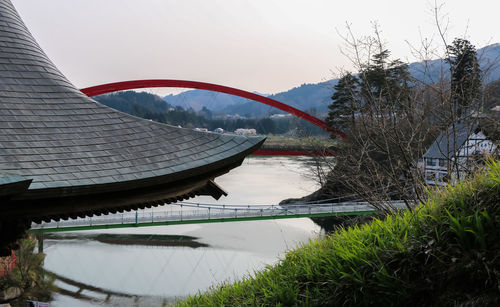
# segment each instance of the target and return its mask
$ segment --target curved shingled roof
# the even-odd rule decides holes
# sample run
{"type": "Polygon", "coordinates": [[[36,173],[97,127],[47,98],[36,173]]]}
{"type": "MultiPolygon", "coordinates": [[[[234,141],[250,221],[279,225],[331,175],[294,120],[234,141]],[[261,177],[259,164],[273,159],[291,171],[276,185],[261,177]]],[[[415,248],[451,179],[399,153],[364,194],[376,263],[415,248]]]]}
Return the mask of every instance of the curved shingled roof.
{"type": "Polygon", "coordinates": [[[29,32],[9,0],[0,0],[0,208],[3,217],[12,216],[38,220],[106,212],[135,207],[143,207],[202,194],[217,196],[224,193],[217,189],[211,179],[240,164],[245,156],[258,149],[264,139],[260,137],[250,138],[192,131],[142,119],[122,113],[100,104],[84,95],[67,80],[44,53],[29,32]]]}

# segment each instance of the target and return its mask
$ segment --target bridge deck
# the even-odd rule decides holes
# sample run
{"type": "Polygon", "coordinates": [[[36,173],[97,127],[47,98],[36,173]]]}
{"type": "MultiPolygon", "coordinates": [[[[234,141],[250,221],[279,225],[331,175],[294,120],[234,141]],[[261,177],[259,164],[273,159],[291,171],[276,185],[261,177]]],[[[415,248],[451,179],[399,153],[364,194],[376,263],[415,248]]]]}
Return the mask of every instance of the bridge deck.
{"type": "MultiPolygon", "coordinates": [[[[136,227],[181,224],[190,224],[258,220],[292,218],[373,214],[377,212],[376,208],[366,202],[354,202],[311,204],[298,204],[282,206],[274,205],[250,205],[246,206],[206,204],[200,204],[181,202],[157,208],[81,218],[38,223],[33,223],[30,232],[34,233],[41,232],[55,232],[100,229],[136,227]]],[[[394,209],[402,209],[406,206],[402,201],[391,202],[394,209]]]]}

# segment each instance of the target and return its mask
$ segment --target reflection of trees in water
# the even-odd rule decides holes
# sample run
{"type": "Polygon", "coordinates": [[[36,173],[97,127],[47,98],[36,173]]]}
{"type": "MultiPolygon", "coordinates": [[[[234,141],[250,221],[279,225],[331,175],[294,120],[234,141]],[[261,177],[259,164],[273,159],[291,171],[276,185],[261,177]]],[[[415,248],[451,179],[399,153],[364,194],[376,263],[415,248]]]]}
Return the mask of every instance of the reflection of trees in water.
{"type": "Polygon", "coordinates": [[[94,297],[82,294],[83,291],[90,291],[94,293],[106,295],[105,301],[109,301],[112,296],[115,296],[128,298],[132,298],[137,302],[137,296],[126,293],[119,292],[108,290],[90,285],[76,281],[72,279],[50,272],[49,274],[54,277],[54,278],[63,282],[78,289],[75,291],[71,291],[66,289],[60,288],[57,291],[58,293],[78,299],[89,301],[93,301],[97,300],[94,297]]]}
{"type": "Polygon", "coordinates": [[[10,288],[12,292],[16,290],[21,293],[18,297],[9,301],[12,306],[26,306],[26,300],[47,301],[51,301],[52,292],[56,289],[54,285],[54,278],[43,269],[44,254],[39,253],[35,253],[36,240],[30,236],[21,240],[19,244],[19,249],[15,252],[16,262],[16,266],[0,279],[0,292],[10,288]]]}
{"type": "Polygon", "coordinates": [[[99,242],[108,244],[125,245],[159,246],[178,246],[195,248],[202,247],[208,247],[210,245],[196,241],[200,238],[183,235],[169,235],[147,234],[112,234],[108,233],[90,234],[82,234],[72,235],[53,233],[44,234],[44,239],[55,240],[94,240],[99,242]]]}
{"type": "Polygon", "coordinates": [[[175,303],[177,301],[185,297],[160,297],[135,295],[123,292],[114,291],[94,286],[65,277],[52,272],[47,272],[57,280],[71,286],[77,290],[70,290],[62,288],[57,288],[57,293],[61,295],[70,297],[81,301],[85,301],[97,305],[124,306],[164,306],[175,303]]]}

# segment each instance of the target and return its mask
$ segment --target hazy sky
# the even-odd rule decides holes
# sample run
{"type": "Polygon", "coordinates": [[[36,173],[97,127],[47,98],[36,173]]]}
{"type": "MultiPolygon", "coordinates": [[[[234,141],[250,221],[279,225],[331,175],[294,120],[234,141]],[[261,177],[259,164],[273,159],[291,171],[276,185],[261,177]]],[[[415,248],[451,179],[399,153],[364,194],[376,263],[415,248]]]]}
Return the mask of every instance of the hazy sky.
{"type": "MultiPolygon", "coordinates": [[[[349,68],[348,62],[340,51],[342,40],[338,33],[345,33],[345,22],[351,23],[355,34],[359,36],[371,34],[371,22],[376,21],[380,26],[382,36],[395,57],[412,60],[407,42],[417,45],[422,36],[438,40],[432,9],[435,1],[423,0],[347,0],[341,1],[303,0],[78,0],[12,0],[27,25],[44,50],[66,76],[79,88],[123,80],[157,78],[194,80],[221,84],[264,93],[280,92],[305,83],[313,83],[333,78],[339,67],[349,68]]],[[[500,10],[500,0],[450,1],[440,1],[444,18],[450,22],[448,38],[466,35],[477,48],[500,41],[497,22],[500,10]]]]}

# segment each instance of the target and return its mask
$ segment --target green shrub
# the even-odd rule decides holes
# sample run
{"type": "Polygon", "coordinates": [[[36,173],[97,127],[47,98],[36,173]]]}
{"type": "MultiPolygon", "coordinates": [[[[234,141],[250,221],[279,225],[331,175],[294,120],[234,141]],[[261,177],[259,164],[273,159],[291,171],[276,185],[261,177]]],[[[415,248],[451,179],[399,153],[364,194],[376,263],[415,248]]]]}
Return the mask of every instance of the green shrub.
{"type": "Polygon", "coordinates": [[[15,251],[16,261],[16,266],[8,272],[6,276],[0,279],[0,291],[4,290],[11,287],[22,289],[22,295],[18,298],[9,302],[12,306],[25,306],[27,299],[31,300],[50,301],[52,293],[55,289],[53,284],[54,278],[48,275],[43,268],[44,254],[34,252],[36,245],[36,240],[29,236],[19,241],[19,249],[15,251]]]}

